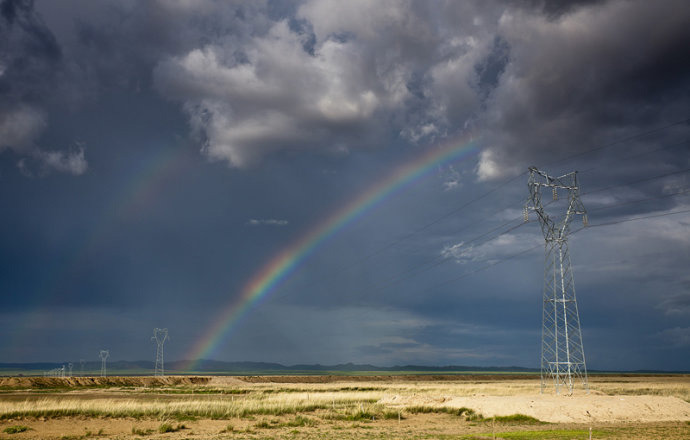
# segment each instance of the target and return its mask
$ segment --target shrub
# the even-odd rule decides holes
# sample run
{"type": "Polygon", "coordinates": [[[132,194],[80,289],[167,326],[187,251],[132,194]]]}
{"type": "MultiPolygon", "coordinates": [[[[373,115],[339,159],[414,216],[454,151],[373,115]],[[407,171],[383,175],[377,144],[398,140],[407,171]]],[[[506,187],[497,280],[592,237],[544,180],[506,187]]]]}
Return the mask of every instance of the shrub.
{"type": "Polygon", "coordinates": [[[164,423],[160,425],[158,429],[159,433],[163,433],[176,432],[186,428],[186,426],[182,424],[178,424],[177,426],[174,426],[168,423],[164,423]]]}
{"type": "Polygon", "coordinates": [[[137,435],[146,436],[151,434],[155,431],[152,429],[142,429],[134,427],[132,427],[132,434],[137,435]]]}
{"type": "Polygon", "coordinates": [[[10,426],[4,429],[3,431],[8,434],[14,434],[24,432],[30,430],[31,428],[21,425],[13,425],[15,426],[10,426]]]}

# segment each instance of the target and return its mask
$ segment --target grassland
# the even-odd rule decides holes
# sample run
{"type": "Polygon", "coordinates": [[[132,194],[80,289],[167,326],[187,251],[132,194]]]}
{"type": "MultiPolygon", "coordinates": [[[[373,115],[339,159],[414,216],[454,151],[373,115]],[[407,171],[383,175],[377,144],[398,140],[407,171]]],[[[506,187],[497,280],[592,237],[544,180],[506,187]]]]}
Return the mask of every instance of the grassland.
{"type": "Polygon", "coordinates": [[[427,376],[399,376],[335,380],[331,377],[291,377],[264,379],[254,376],[152,380],[148,378],[112,378],[89,381],[46,380],[5,382],[0,399],[0,438],[63,439],[109,438],[116,439],[155,438],[176,439],[236,438],[251,439],[283,438],[298,439],[431,438],[438,439],[587,439],[592,431],[592,438],[601,439],[690,439],[690,376],[604,376],[591,378],[591,394],[568,397],[538,394],[538,380],[521,376],[485,376],[472,378],[432,380],[427,376]],[[539,399],[555,399],[565,409],[584,401],[592,414],[615,414],[616,402],[628,403],[638,396],[651,410],[637,414],[623,414],[624,419],[599,417],[569,422],[549,422],[549,415],[535,418],[539,399]],[[676,412],[665,420],[654,420],[656,401],[675,404],[676,412]],[[518,403],[506,413],[496,409],[501,402],[518,403]],[[597,413],[597,402],[604,402],[604,411],[597,413]]]}

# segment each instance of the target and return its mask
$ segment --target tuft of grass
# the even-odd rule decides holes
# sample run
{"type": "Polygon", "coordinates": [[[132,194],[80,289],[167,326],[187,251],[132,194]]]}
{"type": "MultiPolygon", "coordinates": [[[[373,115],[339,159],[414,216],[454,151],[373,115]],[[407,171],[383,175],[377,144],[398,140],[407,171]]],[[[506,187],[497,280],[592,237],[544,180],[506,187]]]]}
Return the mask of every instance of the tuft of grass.
{"type": "Polygon", "coordinates": [[[282,426],[287,427],[309,427],[316,426],[317,422],[313,419],[299,415],[292,420],[282,424],[282,426]]]}
{"type": "Polygon", "coordinates": [[[85,434],[81,437],[83,438],[87,438],[95,435],[98,436],[104,435],[104,429],[102,428],[97,431],[99,432],[94,433],[87,429],[88,428],[83,428],[85,429],[85,434]]]}
{"type": "Polygon", "coordinates": [[[159,426],[158,431],[159,433],[163,433],[176,432],[186,428],[186,426],[182,424],[177,424],[179,425],[174,426],[171,424],[167,423],[163,423],[159,426]]]}
{"type": "Polygon", "coordinates": [[[24,432],[32,429],[28,427],[23,425],[16,425],[12,426],[9,426],[2,431],[8,434],[14,434],[24,432]]]}
{"type": "Polygon", "coordinates": [[[401,412],[391,410],[387,410],[382,413],[380,417],[384,419],[390,420],[393,419],[405,419],[401,412]]]}
{"type": "Polygon", "coordinates": [[[219,432],[222,433],[230,433],[234,432],[234,426],[230,424],[228,424],[224,429],[219,432]]]}
{"type": "Polygon", "coordinates": [[[145,436],[153,434],[154,430],[152,429],[142,429],[134,427],[132,427],[132,429],[131,433],[135,435],[145,436]]]}
{"type": "Polygon", "coordinates": [[[291,420],[286,422],[282,423],[278,420],[273,420],[269,423],[270,422],[264,421],[260,422],[254,425],[255,428],[264,429],[268,429],[288,427],[312,427],[317,425],[317,422],[313,419],[304,416],[298,415],[291,420]]]}
{"type": "Polygon", "coordinates": [[[262,421],[254,425],[255,428],[262,429],[269,429],[274,428],[274,426],[266,421],[262,421]]]}

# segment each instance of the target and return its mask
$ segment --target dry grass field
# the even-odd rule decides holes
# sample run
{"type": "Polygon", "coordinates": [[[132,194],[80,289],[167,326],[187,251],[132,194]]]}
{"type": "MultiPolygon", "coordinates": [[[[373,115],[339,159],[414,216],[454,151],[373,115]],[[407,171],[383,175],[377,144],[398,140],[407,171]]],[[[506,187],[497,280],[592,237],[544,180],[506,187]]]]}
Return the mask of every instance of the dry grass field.
{"type": "Polygon", "coordinates": [[[647,439],[690,439],[690,376],[597,376],[590,378],[591,393],[587,394],[579,390],[572,396],[556,395],[550,391],[540,396],[538,379],[531,376],[483,375],[457,376],[298,376],[115,378],[10,378],[0,379],[0,439],[270,439],[274,438],[305,439],[590,439],[647,439]]]}

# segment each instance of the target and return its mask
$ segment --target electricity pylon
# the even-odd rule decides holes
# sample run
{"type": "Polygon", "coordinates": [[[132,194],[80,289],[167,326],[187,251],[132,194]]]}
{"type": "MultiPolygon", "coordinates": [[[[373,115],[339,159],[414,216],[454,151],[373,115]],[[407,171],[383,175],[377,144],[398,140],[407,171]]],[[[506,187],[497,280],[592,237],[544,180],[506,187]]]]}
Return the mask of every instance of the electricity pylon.
{"type": "Polygon", "coordinates": [[[99,354],[99,358],[100,358],[102,362],[101,371],[101,376],[103,377],[107,376],[106,365],[106,361],[109,356],[109,350],[101,350],[99,354]]]}
{"type": "Polygon", "coordinates": [[[588,224],[587,213],[579,197],[579,189],[576,170],[559,177],[554,177],[531,166],[528,180],[529,198],[524,208],[524,217],[527,222],[529,209],[536,212],[545,240],[545,257],[542,326],[541,369],[541,390],[542,394],[548,381],[553,381],[557,395],[562,387],[566,387],[570,395],[573,391],[573,380],[578,377],[582,382],[583,388],[588,392],[587,372],[572,269],[568,248],[568,237],[570,233],[570,223],[576,215],[582,215],[584,226],[588,224]],[[555,220],[547,214],[542,203],[542,188],[551,190],[553,201],[558,200],[558,190],[567,191],[567,207],[564,217],[555,220]]]}
{"type": "Polygon", "coordinates": [[[155,365],[154,376],[164,376],[164,343],[168,337],[168,329],[154,328],[152,340],[155,340],[157,344],[155,365]]]}

